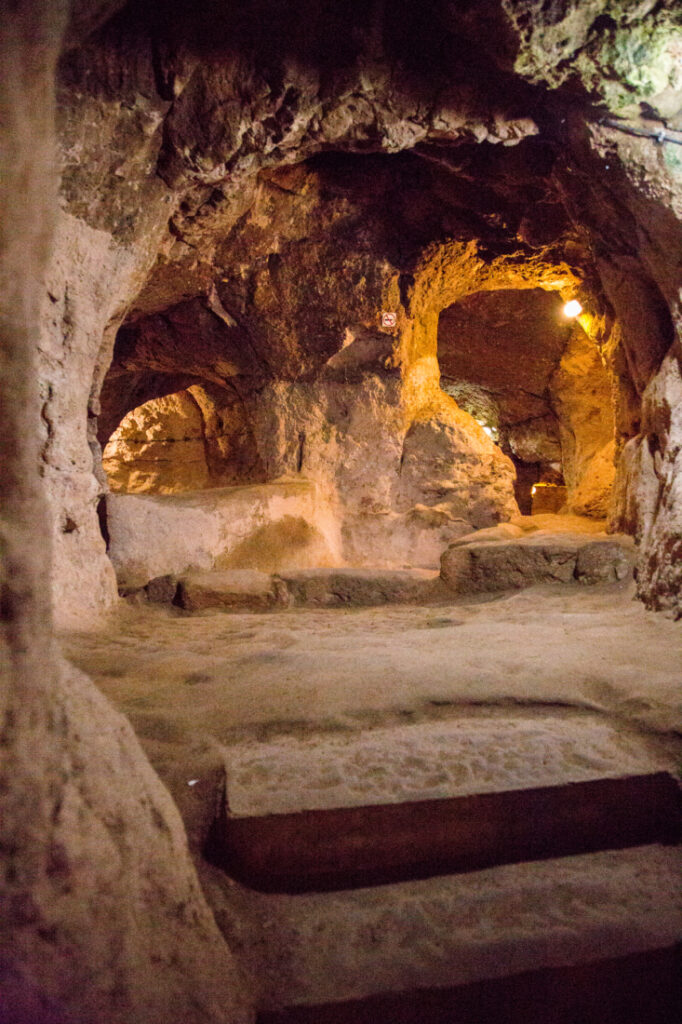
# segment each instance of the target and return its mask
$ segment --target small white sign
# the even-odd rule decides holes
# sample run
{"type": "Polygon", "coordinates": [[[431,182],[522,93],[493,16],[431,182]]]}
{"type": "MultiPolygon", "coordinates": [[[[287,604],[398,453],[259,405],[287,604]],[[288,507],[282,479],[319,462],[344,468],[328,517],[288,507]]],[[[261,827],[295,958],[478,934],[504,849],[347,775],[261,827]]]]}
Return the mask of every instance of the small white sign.
{"type": "Polygon", "coordinates": [[[397,314],[394,312],[383,311],[381,315],[381,326],[384,328],[394,328],[397,323],[397,314]]]}

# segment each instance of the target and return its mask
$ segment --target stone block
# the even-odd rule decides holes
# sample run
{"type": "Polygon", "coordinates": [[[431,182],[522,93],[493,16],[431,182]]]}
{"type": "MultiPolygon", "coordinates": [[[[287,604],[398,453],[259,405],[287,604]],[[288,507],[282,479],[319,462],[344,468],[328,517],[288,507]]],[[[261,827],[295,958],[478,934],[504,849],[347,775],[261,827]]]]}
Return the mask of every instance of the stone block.
{"type": "Polygon", "coordinates": [[[480,593],[519,589],[541,583],[611,583],[625,579],[632,571],[636,553],[633,541],[626,537],[610,538],[606,536],[561,534],[554,535],[539,531],[515,540],[507,540],[500,530],[500,539],[496,539],[492,531],[481,531],[487,535],[480,540],[461,541],[447,549],[441,559],[441,577],[452,590],[458,593],[480,593]]]}
{"type": "Polygon", "coordinates": [[[148,600],[153,603],[170,604],[174,601],[177,592],[178,582],[177,578],[172,575],[162,575],[154,578],[148,582],[144,588],[148,600]]]}
{"type": "Polygon", "coordinates": [[[415,569],[407,570],[384,570],[348,568],[299,570],[281,574],[281,578],[296,605],[325,607],[348,606],[376,606],[388,604],[425,603],[446,598],[447,592],[436,571],[415,569]]]}
{"type": "Polygon", "coordinates": [[[579,549],[577,558],[575,574],[577,581],[588,584],[620,581],[627,577],[632,571],[636,556],[636,550],[633,542],[629,545],[620,540],[601,540],[586,544],[579,549]]]}
{"type": "Polygon", "coordinates": [[[255,570],[233,570],[227,571],[193,572],[181,578],[178,585],[178,604],[187,611],[199,611],[213,608],[240,610],[245,609],[262,610],[287,603],[287,592],[281,583],[269,575],[255,570]]]}
{"type": "Polygon", "coordinates": [[[503,543],[475,543],[450,549],[443,555],[440,574],[451,589],[459,593],[493,592],[526,587],[538,583],[560,582],[568,583],[573,580],[577,557],[577,546],[575,542],[557,538],[542,545],[532,544],[526,541],[503,543]]]}

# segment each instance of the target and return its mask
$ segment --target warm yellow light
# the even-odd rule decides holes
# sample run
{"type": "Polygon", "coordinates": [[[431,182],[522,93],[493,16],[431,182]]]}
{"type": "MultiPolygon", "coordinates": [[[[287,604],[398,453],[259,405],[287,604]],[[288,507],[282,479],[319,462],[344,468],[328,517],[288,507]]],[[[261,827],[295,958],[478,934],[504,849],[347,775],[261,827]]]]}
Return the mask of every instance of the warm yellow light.
{"type": "Polygon", "coordinates": [[[574,318],[580,315],[582,311],[582,305],[576,300],[570,300],[563,306],[563,314],[568,318],[574,318]]]}

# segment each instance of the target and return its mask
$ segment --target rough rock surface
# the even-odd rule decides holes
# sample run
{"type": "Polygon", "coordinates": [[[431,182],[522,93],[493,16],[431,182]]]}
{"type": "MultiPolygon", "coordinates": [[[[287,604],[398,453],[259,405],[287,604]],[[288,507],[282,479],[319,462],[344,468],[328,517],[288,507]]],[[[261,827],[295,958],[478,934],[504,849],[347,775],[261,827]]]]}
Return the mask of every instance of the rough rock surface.
{"type": "Polygon", "coordinates": [[[203,421],[200,409],[189,390],[167,396],[139,407],[128,414],[112,435],[103,453],[103,465],[111,490],[132,493],[151,491],[158,493],[173,493],[178,491],[202,489],[208,485],[209,475],[203,438],[203,421]]]}
{"type": "MultiPolygon", "coordinates": [[[[589,108],[565,110],[562,90],[569,79],[593,100],[630,119],[639,108],[674,125],[679,113],[679,79],[674,58],[679,18],[672,3],[608,11],[602,2],[548,9],[530,0],[458,11],[439,3],[431,20],[409,2],[400,29],[373,3],[348,33],[339,32],[338,14],[293,8],[260,22],[249,4],[238,18],[223,12],[208,27],[188,11],[124,13],[62,61],[59,79],[64,241],[56,249],[50,289],[54,328],[42,376],[49,441],[46,450],[59,562],[60,614],[78,613],[78,586],[68,582],[70,564],[99,591],[95,609],[110,606],[115,592],[95,523],[97,449],[87,449],[83,425],[101,413],[113,430],[128,409],[192,384],[234,381],[245,401],[273,378],[315,378],[330,359],[335,373],[354,374],[377,338],[381,310],[397,315],[389,359],[405,383],[400,408],[407,428],[430,404],[437,384],[436,335],[438,313],[478,291],[522,288],[581,293],[588,306],[591,330],[616,377],[616,456],[640,430],[640,397],[673,341],[679,286],[679,171],[674,144],[660,147],[606,124],[584,129],[589,108]],[[451,245],[478,246],[479,258],[460,278],[446,253],[451,245]],[[128,320],[109,378],[102,389],[117,327],[128,308],[128,320]],[[66,406],[64,381],[77,373],[83,385],[77,399],[66,406]],[[471,47],[480,51],[481,63],[453,72],[471,47]],[[103,279],[108,292],[93,303],[103,279]],[[347,366],[344,350],[358,348],[347,366]],[[305,40],[295,26],[309,24],[305,40]],[[60,333],[71,339],[61,353],[60,333]]],[[[601,513],[611,454],[602,444],[576,507],[601,513]]],[[[535,454],[546,458],[552,435],[544,426],[535,454]]],[[[528,436],[516,438],[517,450],[529,457],[528,436]]]]}
{"type": "MultiPolygon", "coordinates": [[[[51,699],[50,711],[60,723],[55,767],[61,786],[49,801],[50,827],[29,845],[31,826],[16,826],[12,859],[23,849],[3,916],[6,944],[0,973],[2,992],[9,985],[14,1005],[0,1001],[3,1020],[26,1019],[31,988],[64,1019],[167,1024],[167,1020],[248,1022],[251,1018],[243,984],[203,896],[189,855],[182,821],[168,793],[148,763],[128,722],[117,713],[82,674],[65,664],[51,699]]],[[[34,761],[33,784],[38,793],[42,763],[34,761]]],[[[43,1021],[39,1012],[32,1020],[43,1021]]]]}
{"type": "Polygon", "coordinates": [[[226,797],[232,817],[241,817],[450,798],[456,796],[558,785],[592,779],[675,771],[675,753],[650,737],[627,732],[608,719],[592,714],[553,709],[535,717],[526,709],[498,707],[488,716],[461,707],[459,714],[436,721],[387,724],[343,733],[316,731],[309,734],[243,739],[225,746],[226,797]]]}
{"type": "MultiPolygon", "coordinates": [[[[220,257],[224,270],[208,299],[212,313],[206,323],[206,309],[194,302],[194,325],[185,302],[164,315],[141,316],[119,335],[111,374],[106,379],[102,400],[109,408],[125,374],[148,378],[150,388],[159,386],[159,373],[174,385],[183,370],[232,383],[240,394],[266,480],[299,474],[317,481],[336,498],[340,528],[351,535],[349,561],[363,560],[359,517],[367,515],[374,563],[402,564],[405,560],[390,525],[397,516],[410,516],[404,530],[414,547],[426,549],[420,560],[437,565],[438,548],[454,535],[443,531],[448,521],[465,517],[473,525],[487,525],[517,511],[512,496],[512,469],[473,420],[438,392],[434,374],[415,395],[406,394],[397,362],[395,336],[378,328],[377,313],[396,279],[395,256],[380,237],[385,227],[372,203],[379,187],[351,165],[352,178],[341,184],[337,168],[328,162],[268,176],[260,183],[252,210],[222,242],[220,257]],[[441,529],[437,539],[428,540],[433,527],[412,510],[439,505],[441,529]],[[375,244],[388,250],[378,262],[368,256],[375,244]],[[415,474],[415,461],[426,466],[415,474]],[[380,537],[380,517],[387,527],[380,537]],[[424,544],[418,540],[423,525],[424,544]],[[426,421],[432,419],[432,437],[426,421]]],[[[406,206],[385,163],[374,163],[380,181],[406,206]]],[[[398,169],[399,184],[415,169],[410,165],[398,169]]]]}
{"type": "Polygon", "coordinates": [[[469,520],[475,527],[487,527],[516,513],[516,503],[513,497],[513,468],[511,463],[466,414],[454,406],[446,407],[428,418],[424,417],[414,422],[405,436],[401,457],[398,508],[403,511],[420,503],[449,512],[451,517],[469,520]]]}
{"type": "MultiPolygon", "coordinates": [[[[442,312],[438,324],[438,357],[441,374],[441,387],[480,422],[508,455],[532,468],[525,485],[526,492],[547,468],[561,472],[562,452],[559,440],[559,426],[549,391],[550,378],[566,346],[570,328],[563,314],[557,293],[538,289],[527,291],[504,290],[473,293],[442,312]]],[[[517,485],[517,500],[522,493],[517,485]]]]}
{"type": "Polygon", "coordinates": [[[280,581],[265,573],[252,570],[233,570],[229,571],[195,572],[179,578],[176,603],[188,611],[199,611],[209,608],[265,609],[277,605],[286,605],[290,599],[287,589],[280,581]]]}
{"type": "Polygon", "coordinates": [[[420,603],[430,603],[446,599],[449,593],[441,583],[437,573],[424,570],[398,570],[388,571],[349,569],[331,570],[318,569],[281,573],[281,578],[294,604],[312,607],[332,607],[377,606],[387,604],[420,603]]]}
{"type": "MultiPolygon", "coordinates": [[[[399,380],[392,374],[363,373],[356,384],[332,379],[312,384],[281,382],[268,386],[250,405],[251,429],[269,485],[234,490],[197,495],[183,503],[151,499],[145,504],[120,495],[110,497],[110,554],[120,576],[126,577],[130,561],[142,558],[152,575],[182,571],[179,554],[193,544],[198,550],[214,543],[180,514],[182,508],[226,509],[222,515],[227,531],[215,553],[227,555],[238,541],[282,515],[300,517],[297,509],[263,511],[259,501],[282,490],[278,480],[287,479],[296,493],[311,489],[326,496],[315,512],[311,503],[301,512],[310,535],[304,544],[292,536],[291,543],[308,549],[307,566],[333,564],[437,567],[443,547],[472,527],[485,527],[518,512],[512,493],[513,467],[472,418],[444,396],[431,415],[406,424],[399,380]],[[147,537],[139,512],[153,507],[161,516],[153,538],[147,537]],[[173,539],[168,515],[174,514],[178,542],[173,539]],[[327,549],[320,541],[314,551],[314,539],[327,537],[327,549]],[[238,523],[246,517],[253,525],[248,529],[238,523]],[[168,554],[165,565],[160,551],[164,546],[168,554]]],[[[196,466],[180,459],[177,469],[178,490],[184,479],[206,484],[205,461],[196,466]]],[[[278,569],[274,551],[270,562],[255,541],[252,545],[253,568],[278,569]]],[[[164,463],[155,472],[158,492],[167,489],[162,480],[175,480],[173,468],[164,463]]],[[[286,536],[282,533],[279,565],[293,568],[295,563],[285,557],[286,536]]],[[[132,472],[146,473],[150,465],[136,460],[129,465],[132,472]]],[[[208,567],[205,558],[196,557],[184,566],[208,567]]],[[[153,443],[153,429],[149,427],[143,448],[153,443]]],[[[240,564],[249,568],[246,547],[240,564]]],[[[174,420],[179,431],[186,430],[179,419],[174,420]]],[[[106,454],[117,442],[115,434],[106,454]]]]}
{"type": "Polygon", "coordinates": [[[670,354],[665,358],[660,371],[645,394],[644,406],[645,424],[655,442],[645,440],[640,447],[640,472],[633,481],[630,500],[637,510],[637,532],[643,548],[638,567],[638,583],[640,593],[651,607],[670,610],[676,619],[682,616],[682,478],[679,473],[682,462],[682,360],[678,341],[670,354]]]}
{"type": "MultiPolygon", "coordinates": [[[[202,846],[221,791],[224,763],[233,761],[234,800],[247,814],[259,799],[262,811],[287,811],[300,800],[322,807],[328,799],[359,803],[443,795],[449,785],[462,791],[586,778],[592,774],[665,769],[679,760],[679,723],[679,625],[647,612],[623,583],[605,587],[541,586],[489,600],[459,600],[449,608],[410,606],[357,609],[305,609],[176,617],[157,608],[125,609],[122,628],[68,638],[68,650],[127,713],[180,807],[197,848],[202,846]],[[647,650],[647,672],[642,671],[641,650],[647,650]]],[[[378,903],[380,921],[393,920],[401,941],[424,921],[414,899],[405,903],[384,889],[314,897],[302,907],[299,897],[254,897],[215,871],[202,874],[220,923],[255,978],[260,1000],[290,1000],[295,991],[350,993],[375,980],[358,961],[358,949],[381,950],[386,971],[401,984],[393,943],[367,906],[378,903]],[[325,934],[328,954],[318,949],[320,931],[315,931],[337,908],[339,916],[325,934]],[[377,928],[376,934],[351,929],[360,920],[377,928]],[[332,969],[331,952],[344,971],[341,981],[332,969]],[[289,956],[300,935],[300,957],[289,956]]],[[[656,850],[637,851],[623,875],[613,854],[601,855],[596,873],[580,858],[567,896],[567,864],[545,876],[546,865],[526,872],[518,909],[540,899],[538,885],[547,880],[547,923],[581,907],[575,927],[589,930],[603,911],[610,928],[593,932],[598,957],[620,936],[625,943],[643,935],[635,922],[650,901],[642,886],[629,881],[639,872],[650,881],[655,908],[648,919],[655,931],[674,907],[660,886],[664,877],[678,882],[678,852],[660,875],[656,850]],[[622,900],[625,877],[633,902],[622,900]]],[[[480,921],[479,939],[493,936],[491,960],[501,970],[499,931],[511,927],[514,950],[522,949],[531,921],[523,912],[518,933],[509,914],[510,875],[490,875],[489,904],[478,873],[445,882],[431,891],[438,907],[454,883],[459,915],[468,892],[475,906],[464,933],[480,921]]],[[[423,960],[397,945],[402,971],[412,963],[416,974],[432,966],[426,929],[423,960]]],[[[429,934],[451,942],[454,917],[429,934]]],[[[559,949],[542,926],[542,956],[559,949]]]]}
{"type": "MultiPolygon", "coordinates": [[[[121,789],[101,784],[100,765],[116,761],[118,719],[86,693],[87,721],[81,721],[51,644],[50,601],[65,623],[99,619],[116,604],[116,584],[95,514],[103,488],[96,422],[118,328],[188,303],[202,306],[220,341],[200,379],[223,387],[227,378],[252,377],[246,398],[267,385],[319,383],[326,364],[359,339],[363,363],[370,348],[400,381],[398,451],[410,427],[436,413],[438,313],[475,290],[525,287],[584,294],[595,337],[615,375],[616,479],[612,524],[623,522],[642,539],[638,586],[647,604],[680,616],[679,347],[682,216],[679,148],[667,135],[681,128],[680,4],[519,0],[466,4],[406,2],[398,19],[392,6],[372,1],[351,17],[349,4],[280,4],[264,19],[260,2],[211,6],[212,18],[196,5],[91,3],[34,2],[10,5],[0,34],[2,149],[0,412],[2,627],[11,649],[11,669],[3,664],[1,786],[5,947],[17,953],[8,969],[24,988],[30,983],[45,1017],[50,996],[68,999],[75,1015],[96,1003],[98,1021],[167,1019],[169,992],[186,1021],[240,1019],[241,1009],[221,980],[231,976],[230,958],[216,939],[170,818],[150,827],[138,795],[155,787],[137,754],[123,757],[121,789]],[[106,840],[144,818],[165,854],[152,870],[129,849],[113,873],[106,840]],[[62,854],[50,845],[77,794],[90,794],[63,828],[71,851],[84,851],[75,888],[64,882],[62,854]],[[92,931],[105,895],[119,942],[90,959],[92,931]],[[54,72],[58,77],[60,208],[54,198],[54,72]],[[189,900],[172,928],[157,904],[179,890],[189,900]],[[158,988],[141,969],[150,952],[162,961],[166,983],[158,988]],[[273,206],[276,193],[286,209],[303,206],[288,235],[273,206]],[[325,243],[309,238],[308,222],[329,228],[338,218],[340,230],[325,243]],[[307,180],[310,159],[330,170],[318,190],[307,180]],[[390,354],[368,344],[379,333],[392,338],[390,354]],[[207,987],[226,996],[214,1010],[206,1009],[207,987]],[[44,913],[58,915],[57,931],[39,929],[44,913]],[[396,328],[381,332],[381,311],[395,313],[396,328]],[[231,359],[235,347],[251,351],[244,367],[231,359]],[[383,162],[387,178],[366,186],[383,162]],[[309,307],[309,331],[297,315],[309,307]]],[[[177,382],[178,360],[145,367],[156,380],[127,380],[133,405],[200,383],[185,356],[197,335],[179,339],[170,325],[168,348],[181,351],[185,377],[177,382]]],[[[614,622],[599,640],[611,657],[584,690],[594,702],[614,706],[614,678],[632,680],[638,656],[623,664],[614,622]]],[[[565,648],[565,620],[559,617],[554,698],[562,697],[590,621],[582,621],[575,652],[565,648]]],[[[672,712],[646,704],[635,713],[668,721],[672,712]]],[[[535,648],[546,641],[545,606],[541,629],[527,635],[535,648]]],[[[483,695],[484,667],[466,681],[483,695]]],[[[422,668],[412,660],[406,693],[422,668]]],[[[617,621],[631,623],[633,610],[622,606],[617,621]]],[[[673,644],[664,622],[655,636],[673,644]]],[[[332,372],[352,372],[341,357],[332,372]]]]}
{"type": "Polygon", "coordinates": [[[233,897],[219,877],[220,871],[205,872],[205,882],[224,928],[243,942],[261,980],[263,1008],[325,1003],[356,998],[378,992],[402,992],[432,986],[436,988],[505,976],[511,964],[519,971],[595,961],[608,949],[616,956],[647,948],[666,947],[675,941],[681,917],[678,880],[681,859],[675,848],[655,845],[514,865],[467,874],[345,892],[294,896],[265,896],[244,890],[239,901],[244,916],[250,913],[257,923],[254,936],[231,926],[233,897]]]}
{"type": "Polygon", "coordinates": [[[449,547],[443,555],[441,562],[441,577],[454,593],[493,592],[526,587],[539,583],[610,583],[622,580],[631,574],[635,558],[635,548],[630,538],[564,533],[557,535],[541,530],[513,539],[489,536],[479,540],[475,534],[470,539],[464,538],[449,547]]]}
{"type": "Polygon", "coordinates": [[[120,584],[127,588],[141,587],[156,577],[170,574],[178,577],[190,570],[252,569],[271,573],[282,569],[341,564],[340,539],[335,519],[325,497],[318,486],[299,479],[268,484],[214,489],[175,495],[112,494],[107,497],[107,517],[112,559],[120,584]]]}
{"type": "MultiPolygon", "coordinates": [[[[0,580],[0,845],[2,849],[2,914],[0,920],[0,1014],[6,1021],[56,1022],[92,1019],[112,1024],[165,1022],[178,1014],[188,1022],[249,1021],[250,1016],[231,957],[206,904],[188,854],[184,830],[172,801],[150,766],[130,728],[84,676],[61,661],[51,637],[51,530],[47,513],[48,489],[53,496],[55,529],[60,532],[64,497],[73,505],[83,544],[79,551],[66,552],[65,593],[83,586],[99,611],[106,603],[103,541],[96,545],[90,497],[95,489],[85,472],[86,420],[66,415],[79,443],[45,457],[43,442],[57,431],[37,386],[40,288],[49,257],[56,210],[54,170],[54,70],[67,18],[67,4],[34,2],[6,11],[0,41],[0,120],[8,130],[0,151],[0,290],[0,385],[1,507],[0,580]],[[100,565],[92,573],[89,558],[101,551],[100,565]]],[[[67,331],[55,356],[54,371],[64,384],[82,356],[78,334],[67,331]]],[[[86,12],[78,5],[84,22],[93,25],[112,9],[112,4],[91,4],[86,12]]],[[[72,381],[76,405],[90,384],[87,374],[72,381]]],[[[89,367],[102,341],[94,334],[84,360],[89,367]]],[[[70,384],[54,397],[63,409],[69,405],[70,384]]]]}
{"type": "Polygon", "coordinates": [[[604,518],[608,515],[615,472],[614,460],[615,452],[612,378],[597,345],[579,327],[573,331],[551,380],[551,393],[558,420],[561,440],[563,473],[567,488],[567,498],[570,511],[576,514],[604,518]]]}
{"type": "Polygon", "coordinates": [[[505,290],[475,293],[443,311],[438,323],[438,353],[442,376],[441,386],[484,424],[503,449],[519,463],[531,464],[535,470],[531,483],[552,475],[566,480],[569,508],[574,512],[604,518],[608,510],[614,474],[614,419],[612,409],[612,371],[601,356],[597,339],[590,339],[581,326],[565,318],[557,293],[539,290],[523,291],[505,290]]]}
{"type": "Polygon", "coordinates": [[[205,383],[149,401],[128,413],[111,436],[103,452],[103,465],[110,491],[128,493],[176,493],[181,491],[263,481],[264,472],[244,405],[237,395],[218,386],[205,383]]]}

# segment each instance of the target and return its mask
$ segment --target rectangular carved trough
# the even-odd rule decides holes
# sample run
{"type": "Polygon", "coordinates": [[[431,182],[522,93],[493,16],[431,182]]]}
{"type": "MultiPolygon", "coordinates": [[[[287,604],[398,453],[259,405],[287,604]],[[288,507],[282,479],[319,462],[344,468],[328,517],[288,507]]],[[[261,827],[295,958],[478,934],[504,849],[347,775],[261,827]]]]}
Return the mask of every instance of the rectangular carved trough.
{"type": "Polygon", "coordinates": [[[337,890],[397,882],[483,869],[498,865],[566,856],[654,843],[676,844],[682,835],[682,792],[674,779],[665,772],[644,775],[603,779],[530,789],[497,792],[435,800],[236,818],[225,812],[215,822],[206,851],[208,858],[240,882],[262,892],[295,893],[337,890]]]}

